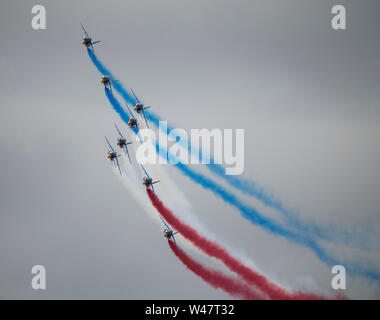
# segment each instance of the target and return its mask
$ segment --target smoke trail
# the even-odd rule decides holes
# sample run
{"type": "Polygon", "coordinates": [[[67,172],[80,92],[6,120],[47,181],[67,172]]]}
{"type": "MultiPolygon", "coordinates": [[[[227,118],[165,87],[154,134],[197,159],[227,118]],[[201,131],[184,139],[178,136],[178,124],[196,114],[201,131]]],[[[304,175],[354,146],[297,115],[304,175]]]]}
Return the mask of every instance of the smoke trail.
{"type": "MultiPolygon", "coordinates": [[[[183,173],[197,183],[208,189],[228,203],[239,210],[246,219],[253,223],[261,226],[271,232],[285,237],[294,242],[305,246],[314,251],[319,259],[330,266],[338,264],[348,265],[348,263],[342,263],[328,255],[308,234],[298,234],[291,231],[276,223],[269,218],[265,218],[253,208],[243,204],[231,193],[226,190],[222,187],[203,175],[192,170],[187,166],[181,163],[174,165],[183,173]]],[[[359,275],[367,277],[373,280],[380,281],[380,275],[378,271],[362,268],[358,265],[351,264],[345,269],[353,275],[359,275]]],[[[115,110],[118,113],[125,123],[128,123],[129,116],[123,109],[110,91],[106,87],[106,94],[115,110]]],[[[112,75],[106,67],[99,61],[91,50],[87,50],[89,55],[94,64],[101,73],[109,75],[113,79],[112,75]]],[[[122,95],[126,102],[135,103],[134,99],[123,87],[119,82],[116,82],[113,87],[122,95]]],[[[167,156],[167,150],[161,150],[157,144],[156,149],[165,160],[167,156]]],[[[134,132],[138,134],[137,128],[134,128],[134,132]]]]}
{"type": "MultiPolygon", "coordinates": [[[[254,197],[258,199],[268,206],[278,210],[285,214],[288,214],[288,210],[285,209],[280,201],[276,199],[254,183],[254,182],[231,175],[225,175],[225,169],[221,164],[216,164],[212,156],[208,155],[210,158],[210,164],[205,164],[209,170],[228,182],[232,186],[246,194],[254,197]]],[[[203,150],[198,148],[191,144],[181,145],[190,154],[198,156],[199,162],[202,158],[202,154],[203,150]]],[[[150,110],[146,110],[145,112],[147,120],[154,124],[159,129],[159,122],[163,120],[160,117],[150,110]]],[[[168,133],[176,128],[168,124],[167,128],[168,133]]],[[[167,132],[162,132],[165,134],[167,132]]]]}
{"type": "MultiPolygon", "coordinates": [[[[221,289],[233,296],[242,299],[264,299],[265,297],[254,288],[242,281],[233,277],[226,275],[220,271],[208,268],[199,263],[186,254],[184,251],[179,249],[172,241],[168,241],[168,242],[176,256],[182,261],[185,266],[216,289],[221,289]]],[[[149,217],[153,218],[161,225],[161,221],[156,213],[156,210],[150,201],[146,201],[146,194],[140,180],[137,175],[133,167],[126,158],[125,160],[126,167],[122,167],[123,176],[120,175],[116,168],[113,170],[116,176],[122,180],[123,184],[127,187],[129,191],[138,201],[145,210],[149,213],[149,217]]],[[[192,247],[193,250],[196,247],[192,247]]]]}
{"type": "MultiPolygon", "coordinates": [[[[179,162],[173,165],[182,171],[181,172],[206,189],[210,190],[224,201],[239,210],[245,218],[254,224],[256,224],[275,234],[282,236],[294,242],[307,247],[314,251],[319,259],[330,266],[338,264],[349,265],[346,269],[349,273],[362,275],[378,281],[380,280],[380,275],[377,271],[369,270],[364,270],[358,265],[349,264],[340,262],[330,256],[312,239],[306,236],[291,231],[276,223],[272,220],[263,216],[254,208],[244,204],[233,194],[225,189],[221,186],[202,174],[194,171],[189,167],[179,162]]],[[[128,124],[129,117],[117,100],[112,94],[108,88],[105,88],[106,95],[114,109],[120,116],[123,121],[128,124]]],[[[168,151],[153,140],[151,139],[159,156],[163,157],[167,157],[168,151]]],[[[133,130],[135,134],[141,138],[137,129],[136,126],[133,130]]]]}
{"type": "MultiPolygon", "coordinates": [[[[127,125],[130,118],[128,114],[123,108],[107,87],[105,87],[105,93],[110,103],[114,109],[119,115],[122,120],[123,120],[127,125]]],[[[138,135],[138,131],[137,127],[135,127],[131,130],[136,134],[137,137],[138,135]]]]}
{"type": "Polygon", "coordinates": [[[228,293],[232,296],[243,299],[252,300],[262,299],[265,298],[253,290],[249,286],[242,282],[237,279],[228,276],[217,270],[205,267],[186,254],[183,250],[179,249],[172,241],[168,240],[168,244],[173,252],[182,263],[190,270],[201,278],[206,282],[216,289],[221,289],[228,293]]]}
{"type": "Polygon", "coordinates": [[[120,167],[123,175],[121,176],[116,168],[113,170],[115,174],[122,182],[129,192],[138,202],[143,209],[147,212],[149,217],[161,226],[162,226],[162,223],[158,216],[157,217],[156,211],[149,201],[146,201],[146,194],[145,189],[141,183],[141,181],[137,175],[134,169],[127,159],[123,162],[125,162],[125,166],[120,167]]]}
{"type": "MultiPolygon", "coordinates": [[[[261,201],[266,205],[277,210],[282,213],[291,224],[307,236],[313,235],[326,240],[335,241],[343,236],[337,237],[337,233],[335,229],[328,233],[325,229],[313,224],[305,224],[295,217],[295,215],[285,208],[279,200],[275,199],[261,188],[251,181],[241,179],[235,176],[229,176],[225,175],[225,168],[221,165],[213,163],[213,159],[211,159],[211,163],[206,165],[209,170],[225,180],[232,186],[246,194],[255,197],[261,201]]],[[[122,96],[126,103],[135,104],[136,100],[123,86],[104,65],[96,56],[92,50],[87,49],[88,54],[93,63],[100,73],[109,76],[113,82],[113,86],[122,96]]],[[[108,89],[105,87],[107,96],[116,111],[127,124],[129,115],[123,111],[119,104],[108,89]]],[[[154,124],[157,128],[159,125],[160,117],[147,109],[145,112],[147,120],[154,124]]],[[[353,235],[343,231],[344,241],[346,243],[353,239],[353,235]]],[[[169,125],[168,126],[169,132],[175,128],[169,125]]],[[[189,146],[188,147],[188,152],[192,152],[189,146]]],[[[202,150],[198,150],[200,156],[202,150]]],[[[135,134],[137,130],[135,127],[135,134]]],[[[342,232],[339,232],[340,236],[342,232]]]]}
{"type": "MultiPolygon", "coordinates": [[[[249,180],[236,176],[225,174],[225,169],[221,164],[216,164],[212,156],[208,154],[210,160],[210,164],[204,164],[210,171],[227,182],[231,186],[247,195],[255,198],[259,200],[265,205],[280,212],[283,216],[287,225],[290,225],[303,234],[309,236],[317,237],[321,239],[345,245],[349,244],[364,249],[369,249],[372,247],[368,242],[368,236],[364,236],[354,228],[351,231],[339,229],[330,225],[328,226],[322,226],[310,221],[306,222],[301,220],[294,212],[285,207],[281,201],[265,191],[262,187],[258,186],[254,181],[249,180]]],[[[198,158],[198,161],[201,163],[203,149],[196,147],[189,141],[185,142],[181,140],[177,142],[187,153],[198,158]]],[[[146,118],[165,134],[175,129],[174,127],[169,124],[163,128],[158,125],[162,119],[156,114],[150,110],[145,111],[146,118]]]]}
{"type": "Polygon", "coordinates": [[[127,91],[123,86],[120,81],[117,81],[113,75],[101,62],[96,56],[92,50],[88,49],[87,48],[87,52],[90,58],[95,66],[102,75],[105,75],[110,76],[112,83],[113,88],[114,88],[121,94],[124,99],[126,103],[132,104],[132,105],[136,103],[135,98],[127,92],[127,91]]]}
{"type": "MultiPolygon", "coordinates": [[[[287,223],[291,225],[305,236],[310,238],[311,236],[345,245],[348,244],[358,246],[364,249],[371,249],[368,240],[368,236],[364,237],[355,228],[350,231],[338,229],[331,226],[322,226],[312,222],[304,222],[293,212],[286,208],[281,201],[268,193],[254,182],[249,180],[225,174],[225,168],[221,165],[215,163],[211,157],[211,163],[206,165],[209,170],[229,183],[230,185],[248,195],[256,198],[267,206],[277,210],[285,217],[287,223]]],[[[125,102],[133,105],[137,102],[133,96],[126,90],[120,82],[116,81],[112,74],[98,59],[92,50],[87,49],[88,55],[100,73],[105,75],[109,75],[114,82],[113,86],[122,96],[125,102]]],[[[148,121],[152,122],[157,128],[159,126],[160,117],[149,110],[146,110],[145,113],[148,121]]],[[[175,127],[168,125],[168,130],[171,131],[175,127]]],[[[200,155],[202,150],[198,150],[197,154],[200,155]]],[[[188,151],[190,152],[189,147],[188,145],[188,151]]]]}
{"type": "MultiPolygon", "coordinates": [[[[219,288],[236,297],[246,299],[261,299],[265,298],[264,296],[252,287],[240,280],[226,275],[219,271],[204,267],[188,256],[182,250],[178,250],[179,257],[176,252],[176,254],[188,268],[207,282],[217,289],[219,288]]],[[[146,201],[146,196],[145,189],[140,182],[142,182],[137,175],[135,170],[125,157],[125,166],[120,167],[124,176],[120,176],[118,171],[114,167],[114,172],[118,178],[120,178],[131,194],[134,196],[149,215],[152,218],[161,225],[161,221],[156,213],[156,210],[150,201],[146,201]]],[[[184,210],[183,215],[181,215],[181,219],[190,220],[192,224],[196,224],[196,229],[200,232],[207,233],[210,238],[210,233],[198,221],[193,219],[193,214],[191,210],[186,210],[187,204],[184,208],[178,201],[173,201],[175,208],[180,208],[179,211],[184,210]]],[[[168,197],[168,200],[174,196],[178,200],[178,198],[183,198],[180,191],[173,185],[172,187],[175,193],[168,197]]],[[[190,246],[190,250],[199,249],[190,242],[186,242],[183,243],[190,246]]],[[[252,262],[243,256],[238,259],[248,262],[251,266],[252,262]]],[[[211,234],[211,240],[221,242],[215,239],[211,234]]],[[[188,199],[184,198],[186,203],[188,199]]],[[[165,192],[168,190],[165,187],[165,192]]],[[[165,177],[165,183],[167,180],[165,177]]]]}
{"type": "MultiPolygon", "coordinates": [[[[176,167],[184,174],[204,188],[210,190],[224,201],[237,209],[241,212],[242,216],[254,224],[258,225],[270,232],[284,237],[296,243],[307,247],[312,250],[321,261],[330,266],[340,264],[345,265],[347,271],[354,275],[361,275],[380,282],[380,274],[375,270],[363,269],[359,264],[348,263],[339,261],[330,256],[319,246],[317,242],[310,238],[301,234],[295,233],[285,228],[281,225],[262,215],[254,208],[244,204],[233,194],[225,189],[221,186],[202,174],[193,170],[188,166],[180,162],[172,164],[176,167]]],[[[152,141],[158,154],[162,157],[165,157],[168,151],[164,148],[159,146],[156,141],[152,141]]],[[[175,158],[172,154],[171,158],[175,158]]]]}
{"type": "Polygon", "coordinates": [[[311,294],[306,294],[298,292],[289,292],[266,279],[265,277],[252,270],[230,255],[224,248],[200,235],[196,230],[178,220],[171,210],[165,207],[161,201],[153,193],[149,188],[147,191],[148,195],[153,205],[157,210],[171,226],[181,233],[181,235],[190,241],[201,250],[210,256],[216,258],[222,262],[232,271],[236,273],[248,282],[258,288],[272,299],[325,299],[322,297],[311,294]]]}
{"type": "MultiPolygon", "coordinates": [[[[191,204],[185,195],[170,177],[163,166],[154,166],[144,165],[150,175],[156,179],[161,181],[158,188],[162,195],[162,199],[169,207],[174,208],[179,219],[192,227],[202,234],[207,234],[207,238],[220,244],[230,251],[235,253],[235,257],[253,268],[257,269],[257,267],[251,259],[241,252],[237,253],[236,249],[231,247],[205,227],[193,211],[191,204]]],[[[152,205],[150,201],[146,201],[146,195],[145,188],[142,187],[141,180],[137,178],[136,172],[126,158],[126,164],[130,169],[126,170],[121,178],[126,177],[130,179],[123,179],[127,187],[134,196],[140,201],[142,206],[147,207],[149,213],[151,213],[150,209],[154,209],[154,217],[161,223],[157,216],[155,208],[152,205]],[[143,198],[141,195],[141,191],[143,191],[143,198]],[[130,175],[133,179],[129,178],[130,175]]],[[[184,245],[192,250],[200,251],[190,241],[184,241],[183,244],[184,245]]],[[[136,144],[132,145],[137,148],[136,144]]],[[[118,172],[115,171],[119,177],[118,172]]]]}

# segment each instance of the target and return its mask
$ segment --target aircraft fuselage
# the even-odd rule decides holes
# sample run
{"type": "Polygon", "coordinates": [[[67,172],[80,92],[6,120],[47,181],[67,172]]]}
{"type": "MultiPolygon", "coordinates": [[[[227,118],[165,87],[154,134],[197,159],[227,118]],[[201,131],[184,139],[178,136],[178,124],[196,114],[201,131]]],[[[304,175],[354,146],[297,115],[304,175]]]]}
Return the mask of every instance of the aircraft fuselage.
{"type": "Polygon", "coordinates": [[[134,128],[137,124],[137,120],[134,118],[129,118],[128,125],[132,128],[134,128]]]}
{"type": "Polygon", "coordinates": [[[173,236],[173,231],[171,230],[165,229],[164,232],[164,237],[168,239],[171,239],[173,236]]]}
{"type": "Polygon", "coordinates": [[[91,46],[92,42],[92,39],[91,38],[83,37],[83,41],[82,44],[84,44],[87,48],[91,46]]]}
{"type": "Polygon", "coordinates": [[[143,110],[143,106],[144,107],[142,103],[136,103],[134,107],[134,110],[138,113],[139,113],[143,110]]]}
{"type": "Polygon", "coordinates": [[[152,178],[144,177],[143,180],[143,185],[147,188],[152,185],[152,178]]]}
{"type": "Polygon", "coordinates": [[[112,162],[117,156],[116,152],[108,151],[108,156],[107,156],[112,162]]]}
{"type": "Polygon", "coordinates": [[[117,145],[121,148],[125,147],[126,145],[126,139],[118,138],[117,141],[117,145]]]}
{"type": "Polygon", "coordinates": [[[110,79],[107,77],[103,77],[101,81],[101,83],[105,86],[110,86],[111,82],[110,84],[110,79]]]}

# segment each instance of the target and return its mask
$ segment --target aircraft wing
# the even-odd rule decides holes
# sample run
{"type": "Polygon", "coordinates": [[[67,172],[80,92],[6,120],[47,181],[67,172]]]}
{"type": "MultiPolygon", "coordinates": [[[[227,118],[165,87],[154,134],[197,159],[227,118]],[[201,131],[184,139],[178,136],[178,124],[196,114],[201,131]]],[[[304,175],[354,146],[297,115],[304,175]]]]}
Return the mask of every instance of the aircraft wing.
{"type": "Polygon", "coordinates": [[[157,200],[156,194],[152,183],[151,187],[155,197],[157,200]]]}
{"type": "Polygon", "coordinates": [[[126,153],[128,157],[130,164],[131,162],[131,160],[127,145],[126,144],[125,149],[126,153]]]}
{"type": "Polygon", "coordinates": [[[81,25],[85,35],[86,35],[87,38],[89,38],[89,36],[82,23],[81,24],[81,25]]]}
{"type": "Polygon", "coordinates": [[[142,140],[140,134],[140,129],[138,125],[139,124],[136,124],[137,132],[137,134],[136,134],[138,137],[140,141],[141,144],[142,142],[142,140]]]}
{"type": "Polygon", "coordinates": [[[105,138],[106,140],[108,145],[112,152],[115,152],[112,146],[108,140],[106,136],[105,138]]]}
{"type": "Polygon", "coordinates": [[[142,109],[143,118],[144,118],[147,128],[149,128],[145,113],[144,109],[142,109]]]}
{"type": "Polygon", "coordinates": [[[138,103],[142,103],[140,101],[135,94],[132,88],[130,88],[131,91],[134,97],[137,101],[138,103]]]}
{"type": "Polygon", "coordinates": [[[120,173],[121,176],[122,174],[119,164],[117,157],[115,159],[116,162],[115,163],[120,173]]]}
{"type": "Polygon", "coordinates": [[[174,244],[175,242],[175,244],[177,248],[177,244],[174,236],[174,233],[172,237],[174,244]]]}
{"type": "Polygon", "coordinates": [[[166,222],[162,217],[163,216],[159,215],[166,228],[169,230],[171,230],[171,229],[166,222]]]}
{"type": "Polygon", "coordinates": [[[118,128],[116,124],[114,124],[115,127],[121,138],[124,139],[124,137],[118,128]]]}
{"type": "Polygon", "coordinates": [[[134,117],[127,103],[126,105],[131,117],[134,118],[134,117]]]}
{"type": "Polygon", "coordinates": [[[142,168],[145,173],[145,175],[149,178],[150,178],[147,172],[143,166],[143,165],[140,164],[142,168]]]}

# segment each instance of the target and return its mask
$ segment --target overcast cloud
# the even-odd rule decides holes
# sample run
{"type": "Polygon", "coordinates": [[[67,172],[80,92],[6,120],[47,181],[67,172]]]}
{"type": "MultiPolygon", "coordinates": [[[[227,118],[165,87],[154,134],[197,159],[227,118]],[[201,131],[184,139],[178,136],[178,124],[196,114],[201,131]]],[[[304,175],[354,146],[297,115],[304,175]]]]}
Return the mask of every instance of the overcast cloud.
{"type": "MultiPolygon", "coordinates": [[[[104,135],[115,138],[114,121],[127,130],[108,104],[98,74],[81,43],[81,21],[95,40],[103,40],[96,47],[96,53],[126,87],[131,86],[159,115],[182,128],[245,128],[245,170],[243,176],[254,180],[281,199],[304,218],[349,229],[355,226],[374,232],[367,237],[378,240],[380,226],[379,210],[380,202],[380,108],[379,104],[380,76],[378,1],[339,1],[347,9],[347,30],[337,32],[331,28],[331,7],[339,2],[290,0],[282,1],[190,1],[186,0],[134,1],[37,1],[47,8],[47,30],[34,31],[31,27],[31,8],[38,2],[2,0],[0,4],[0,152],[0,298],[37,299],[43,298],[202,299],[231,298],[223,292],[216,291],[190,272],[175,258],[162,237],[162,228],[151,220],[113,172],[105,153],[104,135]],[[30,286],[32,265],[43,264],[47,270],[47,290],[34,291],[30,286]]],[[[214,233],[252,259],[265,274],[291,287],[310,286],[330,292],[331,268],[320,262],[310,250],[268,233],[242,218],[238,212],[187,179],[174,169],[168,167],[170,175],[188,196],[201,221],[214,233]]],[[[380,285],[356,276],[348,280],[347,294],[353,298],[380,298],[380,285]]],[[[378,248],[370,253],[361,253],[349,248],[330,247],[334,255],[356,261],[363,256],[379,270],[380,256],[378,248]]],[[[220,267],[213,261],[190,251],[193,256],[209,265],[220,267]]]]}

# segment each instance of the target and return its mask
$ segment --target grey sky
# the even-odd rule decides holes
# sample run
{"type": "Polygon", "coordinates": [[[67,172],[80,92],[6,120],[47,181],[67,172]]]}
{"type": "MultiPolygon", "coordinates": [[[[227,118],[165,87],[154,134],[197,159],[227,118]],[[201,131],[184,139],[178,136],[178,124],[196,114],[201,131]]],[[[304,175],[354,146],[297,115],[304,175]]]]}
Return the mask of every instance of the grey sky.
{"type": "MultiPolygon", "coordinates": [[[[95,49],[98,56],[126,86],[130,86],[165,119],[181,128],[245,128],[245,177],[253,179],[270,191],[305,218],[346,228],[371,225],[378,240],[379,228],[380,152],[379,148],[380,128],[379,84],[380,80],[378,1],[339,1],[347,9],[347,31],[333,31],[330,25],[332,1],[161,1],[19,1],[3,0],[0,4],[0,88],[0,292],[0,298],[110,298],[141,299],[230,298],[225,293],[215,290],[191,273],[173,256],[162,237],[162,228],[153,222],[115,176],[105,155],[104,134],[114,138],[113,121],[126,130],[106,101],[99,76],[81,43],[82,32],[79,22],[83,23],[94,40],[103,40],[95,49]],[[47,291],[31,290],[31,266],[42,263],[47,269],[47,291]],[[31,7],[37,3],[47,6],[47,30],[36,31],[31,28],[31,7]]],[[[330,291],[331,270],[309,251],[251,225],[237,212],[169,167],[171,176],[187,194],[202,222],[216,234],[248,256],[268,275],[290,286],[312,285],[330,291]]],[[[349,279],[347,293],[354,298],[380,298],[380,286],[361,278],[349,279]]],[[[354,250],[332,247],[335,255],[356,259],[362,255],[354,250]]],[[[380,253],[377,249],[369,255],[371,263],[380,268],[380,253]]],[[[219,266],[211,260],[189,251],[191,255],[212,266],[219,266]]]]}

